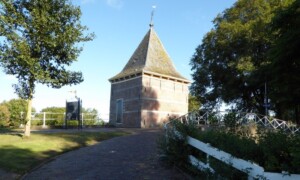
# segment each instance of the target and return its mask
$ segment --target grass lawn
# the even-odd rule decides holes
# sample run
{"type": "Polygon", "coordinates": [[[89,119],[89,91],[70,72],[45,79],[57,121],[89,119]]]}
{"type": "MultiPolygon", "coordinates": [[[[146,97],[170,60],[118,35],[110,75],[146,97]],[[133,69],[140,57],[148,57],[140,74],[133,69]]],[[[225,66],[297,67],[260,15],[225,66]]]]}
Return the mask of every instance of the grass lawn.
{"type": "Polygon", "coordinates": [[[54,133],[42,134],[32,133],[30,138],[25,138],[20,134],[0,134],[0,167],[6,170],[20,174],[26,173],[27,171],[50,158],[66,152],[72,150],[82,147],[92,145],[100,141],[123,135],[129,134],[125,132],[69,132],[67,133],[54,133]]]}

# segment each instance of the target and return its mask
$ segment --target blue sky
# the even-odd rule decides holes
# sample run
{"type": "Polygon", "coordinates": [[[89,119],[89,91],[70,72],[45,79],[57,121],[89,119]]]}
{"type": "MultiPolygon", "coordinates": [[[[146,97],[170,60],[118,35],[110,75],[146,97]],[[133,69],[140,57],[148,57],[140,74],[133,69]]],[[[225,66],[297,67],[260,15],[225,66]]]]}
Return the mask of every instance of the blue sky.
{"type": "MultiPolygon", "coordinates": [[[[153,5],[157,6],[156,7],[153,21],[155,30],[163,43],[176,68],[182,75],[191,80],[191,68],[189,64],[190,60],[194,53],[196,47],[200,44],[203,37],[213,26],[212,21],[217,15],[234,4],[237,0],[72,0],[72,3],[81,7],[82,13],[81,23],[89,28],[89,32],[94,32],[96,37],[92,42],[88,42],[83,45],[84,49],[77,61],[69,68],[83,72],[85,81],[79,85],[73,86],[67,86],[60,89],[52,89],[42,85],[37,85],[36,91],[33,102],[33,106],[39,111],[43,108],[53,106],[64,107],[66,99],[72,95],[67,91],[76,90],[78,95],[83,101],[83,107],[88,108],[96,108],[105,119],[109,112],[110,84],[108,79],[121,71],[146,33],[149,29],[150,17],[153,5]]],[[[16,78],[4,74],[0,68],[0,102],[14,98],[17,98],[11,85],[17,82],[16,78]]]]}

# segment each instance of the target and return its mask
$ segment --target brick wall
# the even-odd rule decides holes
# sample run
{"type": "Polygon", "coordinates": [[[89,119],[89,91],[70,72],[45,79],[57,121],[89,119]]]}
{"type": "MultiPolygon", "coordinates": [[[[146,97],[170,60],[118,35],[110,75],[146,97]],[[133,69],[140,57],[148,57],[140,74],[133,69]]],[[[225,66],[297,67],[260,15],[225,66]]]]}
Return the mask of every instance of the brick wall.
{"type": "Polygon", "coordinates": [[[188,84],[181,82],[177,82],[173,80],[151,76],[144,75],[142,80],[143,88],[141,94],[141,116],[142,120],[141,123],[141,127],[149,127],[160,126],[164,122],[168,121],[170,117],[185,115],[188,111],[188,84]]]}
{"type": "Polygon", "coordinates": [[[188,112],[188,84],[182,82],[178,82],[164,78],[156,77],[149,75],[145,75],[135,78],[118,82],[112,83],[111,88],[110,115],[110,123],[114,124],[121,127],[140,127],[145,128],[159,126],[164,122],[169,120],[169,117],[184,115],[188,112]],[[118,99],[123,99],[123,116],[121,125],[116,123],[116,103],[118,99]]]}
{"type": "Polygon", "coordinates": [[[142,76],[114,83],[111,84],[111,89],[110,110],[110,115],[109,120],[111,124],[122,127],[140,127],[140,97],[142,86],[142,76]],[[123,114],[122,123],[120,124],[116,123],[116,103],[118,99],[122,99],[123,101],[123,114]]]}

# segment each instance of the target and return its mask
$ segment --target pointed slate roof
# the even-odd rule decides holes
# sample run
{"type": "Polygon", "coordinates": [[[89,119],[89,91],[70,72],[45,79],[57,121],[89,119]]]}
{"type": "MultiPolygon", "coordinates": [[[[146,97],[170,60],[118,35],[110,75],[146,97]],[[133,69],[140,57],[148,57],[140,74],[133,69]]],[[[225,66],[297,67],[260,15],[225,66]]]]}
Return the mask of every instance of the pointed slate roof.
{"type": "Polygon", "coordinates": [[[113,82],[124,79],[129,78],[136,75],[146,73],[174,79],[187,83],[189,83],[189,81],[177,72],[173,63],[171,59],[164,48],[162,43],[154,30],[152,26],[150,26],[150,29],[145,36],[129,60],[126,65],[120,73],[108,80],[111,82],[113,82]]]}

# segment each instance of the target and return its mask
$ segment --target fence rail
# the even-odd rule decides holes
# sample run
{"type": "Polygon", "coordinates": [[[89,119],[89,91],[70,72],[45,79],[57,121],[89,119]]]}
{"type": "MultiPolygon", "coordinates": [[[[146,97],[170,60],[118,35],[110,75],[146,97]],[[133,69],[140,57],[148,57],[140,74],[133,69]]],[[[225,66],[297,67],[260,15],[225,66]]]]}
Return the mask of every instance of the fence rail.
{"type": "MultiPolygon", "coordinates": [[[[259,115],[255,113],[249,113],[237,112],[236,115],[238,117],[238,121],[236,123],[241,125],[243,124],[247,124],[254,123],[263,127],[281,130],[288,132],[295,133],[300,133],[300,127],[297,125],[291,122],[282,120],[276,118],[259,115]]],[[[182,116],[176,119],[184,123],[193,123],[197,125],[211,125],[224,126],[224,115],[229,112],[222,111],[216,112],[206,112],[194,111],[182,116]]]]}
{"type": "MultiPolygon", "coordinates": [[[[51,124],[52,126],[56,121],[56,124],[59,124],[59,126],[65,126],[65,113],[58,113],[46,112],[43,112],[39,113],[32,113],[31,119],[33,124],[38,124],[35,122],[40,121],[39,125],[43,126],[41,127],[43,128],[47,128],[47,125],[51,124]]],[[[101,118],[100,114],[88,113],[81,113],[80,115],[82,122],[83,125],[96,125],[102,123],[103,123],[103,119],[101,118]]],[[[24,112],[21,112],[21,118],[23,113],[24,112]]]]}
{"type": "Polygon", "coordinates": [[[215,172],[211,166],[210,168],[209,160],[209,156],[211,156],[233,167],[234,168],[244,172],[248,175],[248,179],[263,179],[278,180],[282,179],[287,180],[291,180],[300,179],[300,174],[289,174],[285,172],[280,173],[266,172],[265,173],[264,168],[254,163],[241,159],[235,157],[228,153],[214,147],[210,146],[210,145],[188,136],[187,138],[188,142],[188,144],[203,152],[207,154],[207,162],[203,162],[199,160],[195,157],[191,155],[189,157],[190,163],[197,167],[197,168],[201,170],[206,169],[213,173],[215,172]]]}
{"type": "MultiPolygon", "coordinates": [[[[287,172],[278,173],[270,172],[265,172],[264,168],[250,161],[234,157],[233,155],[211,146],[209,143],[205,143],[192,137],[187,136],[187,141],[188,145],[192,146],[198,150],[206,154],[206,162],[201,161],[194,156],[189,154],[189,162],[201,171],[206,170],[210,171],[211,173],[215,173],[215,170],[211,167],[209,162],[210,156],[230,166],[247,174],[249,179],[256,179],[279,180],[291,180],[300,179],[300,174],[290,174],[287,172]]],[[[183,137],[180,132],[175,129],[175,128],[171,126],[171,122],[165,125],[165,129],[168,131],[173,131],[177,137],[182,139],[183,137]]],[[[165,138],[169,138],[168,136],[165,138]]]]}

